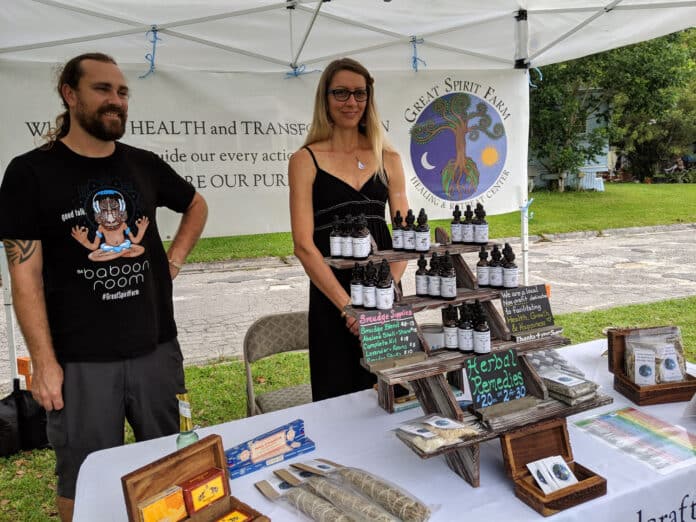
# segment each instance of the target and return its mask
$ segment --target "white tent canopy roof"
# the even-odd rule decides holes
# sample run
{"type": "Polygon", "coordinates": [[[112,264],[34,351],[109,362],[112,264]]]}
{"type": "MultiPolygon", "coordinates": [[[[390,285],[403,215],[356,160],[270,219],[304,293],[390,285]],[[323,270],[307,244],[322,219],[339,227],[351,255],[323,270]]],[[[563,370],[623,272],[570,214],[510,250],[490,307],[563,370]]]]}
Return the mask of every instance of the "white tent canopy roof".
{"type": "Polygon", "coordinates": [[[155,66],[226,72],[290,72],[295,67],[311,70],[321,69],[335,57],[352,56],[374,70],[407,70],[413,66],[415,48],[419,69],[490,69],[513,68],[516,58],[523,58],[532,67],[563,61],[671,33],[696,24],[696,0],[486,0],[334,0],[323,2],[304,0],[38,0],[3,0],[0,12],[0,61],[59,62],[75,55],[96,50],[112,54],[120,64],[142,64],[145,71],[149,66],[144,56],[153,50],[145,35],[155,25],[159,35],[155,55],[155,66]],[[519,11],[526,11],[527,23],[516,21],[519,11]]]}

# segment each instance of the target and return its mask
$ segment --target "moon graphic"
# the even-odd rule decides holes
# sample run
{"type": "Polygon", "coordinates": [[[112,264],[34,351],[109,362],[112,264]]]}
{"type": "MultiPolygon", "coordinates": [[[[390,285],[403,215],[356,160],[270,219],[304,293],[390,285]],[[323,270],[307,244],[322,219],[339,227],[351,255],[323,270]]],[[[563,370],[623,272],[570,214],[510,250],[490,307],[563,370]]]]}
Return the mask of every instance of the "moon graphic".
{"type": "Polygon", "coordinates": [[[424,169],[428,170],[432,170],[436,168],[436,167],[428,162],[427,156],[428,152],[426,150],[421,157],[421,164],[424,169]]]}

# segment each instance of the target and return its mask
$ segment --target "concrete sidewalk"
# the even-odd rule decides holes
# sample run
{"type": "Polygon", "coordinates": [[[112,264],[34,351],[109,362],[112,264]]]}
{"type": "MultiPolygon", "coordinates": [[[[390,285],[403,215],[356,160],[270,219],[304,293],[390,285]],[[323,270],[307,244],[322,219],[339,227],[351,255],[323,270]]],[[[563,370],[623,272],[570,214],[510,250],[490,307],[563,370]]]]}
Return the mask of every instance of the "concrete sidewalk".
{"type": "MultiPolygon", "coordinates": [[[[553,312],[557,314],[598,309],[696,295],[696,224],[606,230],[602,232],[585,232],[530,238],[529,267],[529,284],[550,283],[552,292],[551,303],[553,312]]],[[[297,259],[262,258],[228,262],[186,265],[175,282],[175,310],[181,344],[186,364],[197,364],[241,356],[244,334],[251,323],[263,315],[308,308],[308,279],[297,259]]],[[[0,392],[8,391],[10,375],[5,315],[0,313],[0,392]]],[[[411,262],[403,280],[406,295],[415,293],[415,263],[411,262]]],[[[439,311],[430,311],[418,315],[419,322],[439,322],[439,311]]],[[[27,354],[23,341],[16,329],[18,355],[27,354]]],[[[509,241],[520,260],[520,239],[514,238],[509,241]]],[[[477,260],[476,255],[466,255],[470,266],[477,260]]]]}

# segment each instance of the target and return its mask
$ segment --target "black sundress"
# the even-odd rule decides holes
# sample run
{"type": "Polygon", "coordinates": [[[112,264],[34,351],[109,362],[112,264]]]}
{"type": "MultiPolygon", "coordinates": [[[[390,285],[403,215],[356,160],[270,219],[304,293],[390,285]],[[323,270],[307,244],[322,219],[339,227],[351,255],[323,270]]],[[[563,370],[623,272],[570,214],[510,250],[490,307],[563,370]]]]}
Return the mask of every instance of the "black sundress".
{"type": "MultiPolygon", "coordinates": [[[[347,329],[339,309],[310,281],[309,326],[309,351],[312,394],[315,401],[351,393],[372,387],[377,378],[359,365],[362,354],[358,338],[347,329]]],[[[322,169],[309,147],[305,147],[311,155],[317,169],[312,195],[314,214],[314,243],[325,257],[330,255],[329,237],[332,227],[333,216],[337,214],[341,218],[348,214],[356,216],[362,213],[367,217],[369,229],[379,249],[392,249],[392,242],[385,218],[385,210],[388,197],[388,189],[378,176],[373,176],[358,190],[322,169]]],[[[332,269],[337,279],[350,295],[351,270],[332,269]]]]}

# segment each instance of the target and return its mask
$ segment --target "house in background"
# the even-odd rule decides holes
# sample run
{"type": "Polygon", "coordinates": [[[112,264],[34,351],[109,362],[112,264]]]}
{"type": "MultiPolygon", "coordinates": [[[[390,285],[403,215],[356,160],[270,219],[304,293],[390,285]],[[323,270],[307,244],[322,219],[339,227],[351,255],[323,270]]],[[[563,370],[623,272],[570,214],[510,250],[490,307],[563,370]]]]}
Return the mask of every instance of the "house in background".
{"type": "MultiPolygon", "coordinates": [[[[564,172],[560,174],[549,172],[536,157],[533,150],[529,150],[528,173],[528,184],[530,192],[535,189],[552,189],[562,191],[567,188],[575,190],[589,190],[604,191],[604,181],[613,172],[616,161],[616,154],[610,147],[607,139],[600,153],[591,161],[581,166],[578,173],[564,172]]],[[[593,113],[586,119],[586,133],[605,125],[593,113]]]]}

